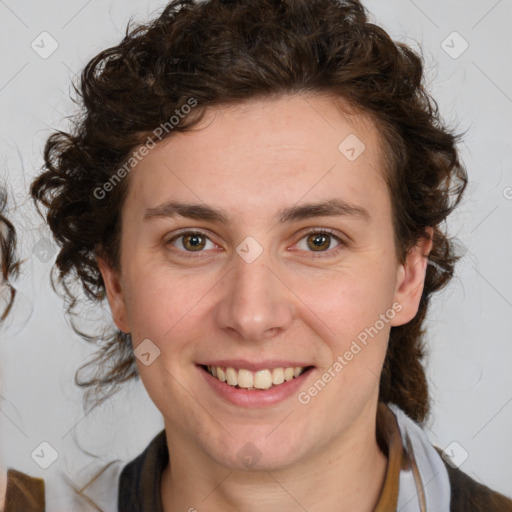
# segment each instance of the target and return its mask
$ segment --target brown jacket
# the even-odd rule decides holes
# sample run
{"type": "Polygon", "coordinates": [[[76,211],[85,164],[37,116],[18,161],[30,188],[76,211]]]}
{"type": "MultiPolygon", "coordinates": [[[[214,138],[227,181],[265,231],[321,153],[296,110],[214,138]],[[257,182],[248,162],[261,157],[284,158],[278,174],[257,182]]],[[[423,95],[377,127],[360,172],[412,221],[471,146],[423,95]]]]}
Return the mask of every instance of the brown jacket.
{"type": "Polygon", "coordinates": [[[7,485],[5,501],[5,512],[44,512],[45,508],[45,495],[44,482],[42,479],[30,477],[21,472],[9,468],[7,475],[7,485]]]}
{"type": "MultiPolygon", "coordinates": [[[[478,483],[461,471],[453,468],[445,462],[450,480],[452,492],[450,511],[453,512],[465,511],[470,512],[474,511],[503,512],[512,512],[512,501],[501,494],[493,491],[487,487],[478,483]]],[[[510,479],[512,483],[512,474],[510,479]]],[[[437,449],[440,454],[441,450],[437,449]]]]}

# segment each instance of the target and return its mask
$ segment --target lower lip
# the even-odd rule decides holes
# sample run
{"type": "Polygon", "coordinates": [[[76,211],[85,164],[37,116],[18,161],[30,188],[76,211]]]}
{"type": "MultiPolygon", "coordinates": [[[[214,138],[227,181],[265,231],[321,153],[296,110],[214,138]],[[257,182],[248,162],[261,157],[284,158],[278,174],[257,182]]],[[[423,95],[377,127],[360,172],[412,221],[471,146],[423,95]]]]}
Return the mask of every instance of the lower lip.
{"type": "Polygon", "coordinates": [[[314,369],[310,368],[304,372],[298,377],[266,390],[247,390],[240,388],[236,388],[218,380],[200,366],[196,366],[206,381],[216,393],[228,401],[238,406],[247,407],[264,407],[274,405],[297,393],[299,389],[314,369]]]}

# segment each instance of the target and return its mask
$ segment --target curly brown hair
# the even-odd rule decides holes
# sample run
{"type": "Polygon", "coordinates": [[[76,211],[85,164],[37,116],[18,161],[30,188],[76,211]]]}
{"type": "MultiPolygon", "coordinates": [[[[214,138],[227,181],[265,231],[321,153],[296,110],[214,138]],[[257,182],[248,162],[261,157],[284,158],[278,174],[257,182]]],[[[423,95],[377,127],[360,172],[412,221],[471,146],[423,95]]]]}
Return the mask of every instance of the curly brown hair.
{"type": "Polygon", "coordinates": [[[5,212],[7,205],[7,192],[2,188],[0,188],[0,251],[1,273],[1,279],[0,286],[5,286],[8,291],[8,295],[4,304],[0,304],[0,321],[3,321],[9,313],[12,307],[16,293],[15,288],[11,285],[10,280],[18,274],[19,270],[19,262],[16,256],[16,233],[13,223],[5,216],[5,212]]]}
{"type": "MultiPolygon", "coordinates": [[[[326,93],[369,115],[379,130],[385,150],[386,178],[391,198],[396,251],[401,262],[421,237],[430,238],[427,227],[433,227],[433,245],[418,313],[408,324],[391,328],[389,346],[381,377],[380,400],[395,403],[414,419],[422,423],[429,412],[429,395],[422,361],[424,354],[424,321],[432,293],[444,287],[452,277],[457,259],[454,243],[441,225],[460,201],[468,179],[456,148],[459,136],[441,122],[436,101],[429,95],[424,84],[423,57],[401,42],[394,42],[383,29],[370,22],[366,10],[358,0],[178,0],[170,2],[159,17],[144,25],[129,26],[121,43],[98,54],[83,69],[79,85],[75,87],[82,108],[70,133],[56,132],[48,140],[44,151],[45,171],[32,183],[32,198],[47,208],[46,218],[60,248],[56,263],[58,281],[64,288],[70,314],[77,303],[70,287],[78,279],[88,298],[101,303],[105,298],[105,288],[96,260],[98,254],[107,257],[113,268],[119,268],[120,213],[130,179],[117,179],[117,186],[105,187],[126,164],[135,148],[147,140],[155,140],[155,128],[177,114],[193,98],[198,105],[172,129],[184,132],[199,122],[208,107],[285,94],[306,93],[326,93]]],[[[111,394],[119,384],[138,375],[130,336],[118,331],[109,336],[87,336],[100,346],[95,358],[80,368],[75,381],[90,391],[104,391],[100,401],[111,394]],[[83,371],[93,368],[95,374],[81,377],[83,371]]]]}

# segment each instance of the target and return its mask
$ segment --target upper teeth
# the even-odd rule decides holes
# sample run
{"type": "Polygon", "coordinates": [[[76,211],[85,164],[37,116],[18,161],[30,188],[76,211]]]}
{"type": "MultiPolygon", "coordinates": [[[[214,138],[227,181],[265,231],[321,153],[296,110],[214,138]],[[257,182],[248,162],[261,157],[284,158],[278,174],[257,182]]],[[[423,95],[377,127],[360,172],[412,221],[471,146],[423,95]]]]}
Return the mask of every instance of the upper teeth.
{"type": "Polygon", "coordinates": [[[254,372],[244,369],[237,369],[230,367],[225,368],[216,366],[207,366],[208,372],[219,380],[235,387],[237,385],[241,388],[269,389],[273,385],[278,385],[297,377],[301,374],[305,367],[295,367],[264,369],[254,372]]]}

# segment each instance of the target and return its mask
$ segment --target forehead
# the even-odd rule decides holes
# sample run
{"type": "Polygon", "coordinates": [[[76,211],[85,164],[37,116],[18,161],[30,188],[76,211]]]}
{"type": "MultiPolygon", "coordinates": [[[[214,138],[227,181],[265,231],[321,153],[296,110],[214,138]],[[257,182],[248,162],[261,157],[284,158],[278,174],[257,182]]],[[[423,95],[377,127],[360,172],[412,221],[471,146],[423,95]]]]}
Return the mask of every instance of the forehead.
{"type": "Polygon", "coordinates": [[[386,189],[380,137],[376,127],[367,116],[355,113],[348,114],[340,110],[340,104],[323,95],[308,96],[296,95],[269,99],[253,99],[239,104],[209,108],[201,122],[189,131],[174,134],[158,144],[132,171],[127,202],[148,209],[177,197],[198,203],[229,205],[242,216],[250,203],[260,207],[259,213],[267,212],[272,213],[283,204],[295,204],[302,200],[311,201],[331,195],[350,197],[361,196],[381,195],[386,189]]]}

